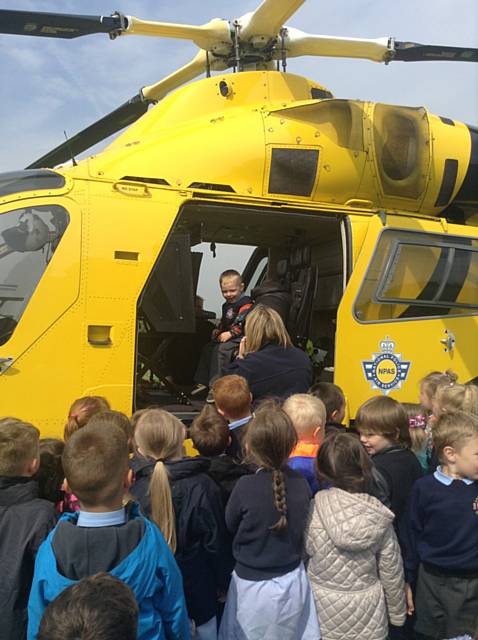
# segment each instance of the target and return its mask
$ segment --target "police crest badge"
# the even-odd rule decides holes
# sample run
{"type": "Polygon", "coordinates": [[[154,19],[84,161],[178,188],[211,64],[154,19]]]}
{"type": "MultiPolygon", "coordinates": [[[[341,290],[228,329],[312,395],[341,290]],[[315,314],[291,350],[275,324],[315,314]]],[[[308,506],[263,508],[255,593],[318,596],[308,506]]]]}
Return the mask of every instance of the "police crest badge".
{"type": "Polygon", "coordinates": [[[401,388],[402,384],[407,378],[411,364],[411,362],[402,360],[402,355],[398,353],[394,353],[395,349],[395,342],[387,336],[379,342],[380,352],[372,354],[372,359],[362,361],[362,365],[365,377],[371,384],[372,389],[380,390],[384,395],[388,395],[392,390],[401,388]]]}

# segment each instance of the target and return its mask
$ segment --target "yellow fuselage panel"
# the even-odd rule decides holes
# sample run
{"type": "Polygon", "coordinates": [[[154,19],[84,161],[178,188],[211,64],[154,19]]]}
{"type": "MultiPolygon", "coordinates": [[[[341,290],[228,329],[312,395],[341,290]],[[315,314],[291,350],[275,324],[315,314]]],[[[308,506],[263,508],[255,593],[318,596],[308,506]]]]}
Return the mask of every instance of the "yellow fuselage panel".
{"type": "Polygon", "coordinates": [[[291,200],[343,205],[351,209],[406,211],[428,215],[438,215],[451,201],[459,189],[467,172],[470,156],[470,135],[466,125],[433,116],[423,108],[400,107],[355,101],[333,99],[312,99],[312,89],[327,95],[326,90],[301,77],[277,72],[263,71],[212,77],[186,86],[161,101],[100,154],[90,159],[88,170],[82,162],[79,167],[64,169],[72,174],[119,180],[128,177],[158,180],[175,188],[221,185],[238,194],[291,200]],[[295,180],[297,150],[314,150],[318,159],[306,181],[308,186],[297,191],[270,189],[273,149],[290,149],[291,181],[295,180]],[[453,180],[450,184],[449,163],[455,163],[453,180]]]}
{"type": "Polygon", "coordinates": [[[172,190],[150,189],[144,197],[127,196],[115,189],[111,182],[75,180],[68,196],[28,198],[7,205],[10,211],[17,207],[40,206],[44,203],[62,206],[69,213],[69,222],[62,239],[32,296],[13,335],[2,348],[2,353],[14,358],[14,362],[0,377],[0,415],[13,415],[38,425],[44,435],[61,436],[69,405],[75,398],[85,395],[104,395],[116,409],[130,413],[133,402],[133,391],[137,302],[144,284],[165,241],[184,198],[172,190]]]}

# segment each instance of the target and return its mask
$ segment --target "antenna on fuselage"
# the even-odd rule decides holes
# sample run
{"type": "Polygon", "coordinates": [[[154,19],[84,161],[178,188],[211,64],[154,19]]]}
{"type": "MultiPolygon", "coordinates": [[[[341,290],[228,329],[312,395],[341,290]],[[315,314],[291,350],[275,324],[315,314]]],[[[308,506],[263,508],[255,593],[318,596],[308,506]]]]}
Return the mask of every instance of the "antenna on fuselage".
{"type": "Polygon", "coordinates": [[[64,134],[66,142],[70,155],[73,166],[77,166],[77,162],[74,156],[70,145],[70,141],[67,135],[66,130],[64,130],[64,134]]]}

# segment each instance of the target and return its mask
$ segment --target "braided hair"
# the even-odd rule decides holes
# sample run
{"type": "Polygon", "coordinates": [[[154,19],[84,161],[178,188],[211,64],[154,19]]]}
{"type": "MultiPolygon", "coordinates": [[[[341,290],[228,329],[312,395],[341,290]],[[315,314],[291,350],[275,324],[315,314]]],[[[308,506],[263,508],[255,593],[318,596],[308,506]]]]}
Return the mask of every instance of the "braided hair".
{"type": "Polygon", "coordinates": [[[297,443],[297,436],[291,421],[289,417],[276,402],[268,400],[260,405],[248,427],[245,437],[245,448],[249,460],[264,469],[272,471],[272,486],[274,503],[279,516],[278,520],[269,528],[274,531],[280,531],[287,527],[287,500],[285,480],[282,468],[286,463],[292,450],[297,443]]]}

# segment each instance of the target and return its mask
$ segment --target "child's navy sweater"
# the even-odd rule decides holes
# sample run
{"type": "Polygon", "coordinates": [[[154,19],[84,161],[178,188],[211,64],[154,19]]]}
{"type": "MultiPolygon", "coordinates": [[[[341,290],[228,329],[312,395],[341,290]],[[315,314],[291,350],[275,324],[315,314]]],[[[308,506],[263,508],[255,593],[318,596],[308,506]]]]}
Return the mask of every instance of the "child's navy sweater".
{"type": "Polygon", "coordinates": [[[311,498],[311,494],[307,481],[298,473],[286,466],[282,468],[285,482],[287,506],[287,527],[282,530],[272,530],[271,526],[275,524],[281,515],[275,506],[272,483],[272,471],[261,469],[254,474],[241,477],[232,492],[226,508],[226,523],[233,536],[233,554],[236,561],[235,571],[240,578],[255,581],[264,580],[283,575],[298,567],[302,559],[303,539],[311,498]]]}
{"type": "Polygon", "coordinates": [[[450,478],[438,470],[432,475],[426,476],[418,480],[413,487],[409,508],[408,524],[405,537],[402,541],[404,548],[404,559],[407,581],[414,582],[419,563],[424,563],[430,570],[457,576],[478,576],[478,481],[468,482],[450,478]]]}

